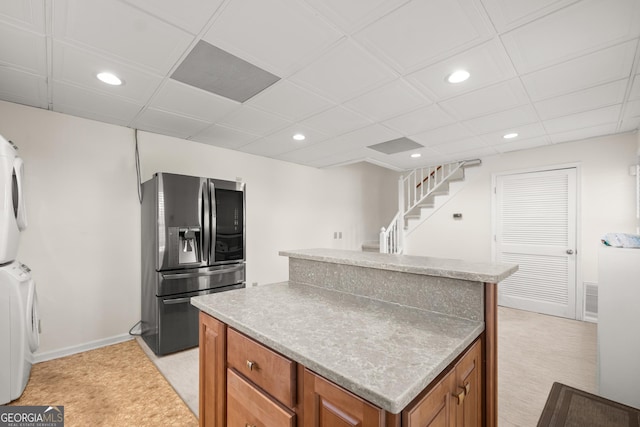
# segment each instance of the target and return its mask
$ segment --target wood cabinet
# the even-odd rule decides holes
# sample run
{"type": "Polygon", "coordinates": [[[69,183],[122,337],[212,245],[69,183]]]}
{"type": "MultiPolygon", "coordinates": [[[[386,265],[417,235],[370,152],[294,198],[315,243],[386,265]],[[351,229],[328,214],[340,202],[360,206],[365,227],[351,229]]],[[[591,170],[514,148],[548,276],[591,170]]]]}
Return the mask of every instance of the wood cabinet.
{"type": "Polygon", "coordinates": [[[296,418],[293,412],[284,408],[264,393],[259,390],[249,382],[244,379],[233,370],[228,370],[227,377],[227,424],[231,427],[244,427],[248,426],[255,427],[295,427],[295,422],[296,418]]]}
{"type": "Polygon", "coordinates": [[[199,423],[200,427],[226,427],[226,325],[201,311],[200,316],[199,341],[199,423]]]}
{"type": "Polygon", "coordinates": [[[323,427],[385,427],[385,411],[376,407],[310,371],[305,369],[304,376],[304,426],[323,427]]]}
{"type": "Polygon", "coordinates": [[[423,396],[419,397],[402,412],[402,427],[480,427],[482,423],[482,392],[481,343],[478,339],[447,373],[428,391],[423,396]]]}
{"type": "Polygon", "coordinates": [[[370,427],[480,427],[483,423],[483,387],[482,340],[478,340],[441,374],[435,385],[431,385],[399,414],[391,414],[240,333],[208,315],[200,313],[200,427],[266,426],[283,427],[347,427],[351,426],[370,427]]]}

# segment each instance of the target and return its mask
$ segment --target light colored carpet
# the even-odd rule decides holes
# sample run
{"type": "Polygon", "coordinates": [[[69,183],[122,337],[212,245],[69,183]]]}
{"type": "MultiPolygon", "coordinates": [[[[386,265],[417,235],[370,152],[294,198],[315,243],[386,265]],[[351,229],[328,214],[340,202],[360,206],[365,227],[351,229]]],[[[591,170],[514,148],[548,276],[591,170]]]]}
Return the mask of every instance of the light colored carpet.
{"type": "Polygon", "coordinates": [[[172,425],[189,427],[198,425],[197,419],[147,357],[135,341],[131,340],[126,342],[33,365],[30,381],[22,397],[10,404],[19,406],[32,405],[45,405],[64,406],[65,418],[65,426],[135,426],[139,427],[172,425]]]}
{"type": "Polygon", "coordinates": [[[536,426],[553,383],[557,381],[593,394],[596,390],[596,324],[566,319],[502,307],[498,311],[498,383],[499,403],[498,410],[500,427],[521,427],[536,426]]]}

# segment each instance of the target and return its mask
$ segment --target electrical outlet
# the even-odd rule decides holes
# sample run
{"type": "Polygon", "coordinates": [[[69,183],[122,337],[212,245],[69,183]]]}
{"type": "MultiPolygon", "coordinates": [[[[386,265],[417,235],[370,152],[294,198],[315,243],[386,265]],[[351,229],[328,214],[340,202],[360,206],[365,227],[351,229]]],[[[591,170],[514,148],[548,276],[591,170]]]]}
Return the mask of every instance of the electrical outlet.
{"type": "Polygon", "coordinates": [[[253,282],[252,285],[252,287],[257,287],[258,286],[258,282],[253,282]]]}
{"type": "Polygon", "coordinates": [[[341,239],[342,239],[342,232],[340,232],[342,231],[338,232],[338,238],[341,239]]]}
{"type": "Polygon", "coordinates": [[[336,239],[337,239],[337,232],[334,232],[333,234],[333,238],[336,239]]]}

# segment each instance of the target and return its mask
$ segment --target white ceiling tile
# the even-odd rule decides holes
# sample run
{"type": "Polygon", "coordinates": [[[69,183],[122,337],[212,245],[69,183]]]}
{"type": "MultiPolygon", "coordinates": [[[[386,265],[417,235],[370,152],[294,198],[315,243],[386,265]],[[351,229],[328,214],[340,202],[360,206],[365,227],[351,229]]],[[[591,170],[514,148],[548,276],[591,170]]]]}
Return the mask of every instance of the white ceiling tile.
{"type": "Polygon", "coordinates": [[[9,22],[22,28],[37,32],[43,35],[45,34],[45,13],[43,0],[4,0],[0,2],[0,21],[9,22]]]}
{"type": "Polygon", "coordinates": [[[431,102],[419,93],[402,79],[398,79],[379,88],[373,90],[352,100],[345,103],[344,105],[374,120],[379,121],[413,110],[421,106],[431,104],[431,102]]]}
{"type": "Polygon", "coordinates": [[[635,54],[637,42],[632,41],[593,53],[537,72],[522,76],[522,80],[532,100],[537,101],[584,89],[593,86],[629,77],[635,54]]]}
{"type": "Polygon", "coordinates": [[[292,76],[291,80],[311,89],[324,96],[337,102],[343,102],[396,78],[395,74],[349,39],[347,39],[308,66],[292,76]]]}
{"type": "Polygon", "coordinates": [[[286,77],[292,72],[304,65],[326,48],[344,36],[301,2],[293,0],[236,0],[227,4],[203,39],[220,48],[282,77],[286,77]]]}
{"type": "Polygon", "coordinates": [[[371,121],[352,111],[341,106],[337,106],[313,116],[301,122],[302,124],[323,132],[329,136],[337,136],[350,131],[370,125],[371,121]]]}
{"type": "Polygon", "coordinates": [[[54,82],[53,87],[53,109],[55,111],[109,123],[114,123],[124,126],[129,125],[142,108],[142,104],[137,104],[122,98],[108,95],[58,82],[54,82]]]}
{"type": "Polygon", "coordinates": [[[630,93],[629,94],[629,99],[636,99],[640,98],[640,74],[636,74],[633,78],[633,81],[630,93]]]}
{"type": "Polygon", "coordinates": [[[0,99],[7,101],[28,105],[41,108],[48,108],[47,91],[47,85],[46,78],[32,74],[5,67],[0,67],[0,95],[0,99]]]}
{"type": "Polygon", "coordinates": [[[240,150],[248,153],[272,157],[291,151],[315,144],[327,138],[325,135],[311,128],[298,124],[296,124],[266,137],[257,140],[240,148],[240,150]],[[296,141],[291,137],[297,133],[301,133],[305,135],[306,139],[302,141],[296,141]]]}
{"type": "Polygon", "coordinates": [[[469,130],[459,124],[454,124],[427,131],[422,133],[411,136],[411,139],[426,146],[433,146],[442,144],[448,142],[466,139],[475,136],[469,130]]]}
{"type": "Polygon", "coordinates": [[[401,133],[406,136],[413,135],[450,124],[455,121],[437,105],[431,105],[385,121],[384,120],[383,124],[401,133]]]}
{"type": "Polygon", "coordinates": [[[532,123],[538,120],[536,112],[531,105],[524,105],[519,107],[480,117],[463,122],[464,126],[476,133],[483,134],[532,123]]]}
{"type": "Polygon", "coordinates": [[[369,154],[369,156],[375,159],[388,162],[405,170],[410,169],[414,169],[420,167],[427,162],[436,158],[439,158],[441,155],[430,148],[426,147],[422,147],[414,150],[388,155],[381,153],[369,154]],[[422,155],[417,158],[410,157],[414,153],[422,155]]]}
{"type": "Polygon", "coordinates": [[[420,70],[407,76],[408,80],[427,91],[436,95],[436,100],[441,100],[517,76],[498,38],[496,38],[479,46],[475,47],[455,56],[420,70]],[[468,71],[470,75],[469,79],[464,82],[456,84],[449,83],[446,79],[452,72],[462,69],[468,71]]]}
{"type": "Polygon", "coordinates": [[[583,128],[613,123],[617,124],[621,109],[621,104],[607,107],[553,119],[545,120],[543,124],[548,134],[556,134],[576,130],[583,128]]]}
{"type": "Polygon", "coordinates": [[[614,133],[616,129],[616,123],[607,124],[590,127],[586,127],[566,132],[548,135],[552,143],[559,143],[580,140],[600,136],[608,135],[614,133]]]}
{"type": "Polygon", "coordinates": [[[328,18],[344,31],[350,33],[380,17],[407,1],[408,0],[352,0],[348,1],[340,0],[306,0],[309,4],[328,18]]]}
{"type": "Polygon", "coordinates": [[[257,107],[266,111],[277,114],[289,120],[296,121],[329,108],[335,105],[331,102],[319,96],[284,79],[282,79],[249,100],[245,104],[257,107]]]}
{"type": "Polygon", "coordinates": [[[503,31],[508,28],[521,25],[527,22],[540,17],[578,0],[537,0],[533,1],[529,0],[482,0],[485,7],[498,31],[503,31]]]}
{"type": "Polygon", "coordinates": [[[243,104],[239,109],[229,114],[222,119],[218,121],[218,124],[245,131],[262,136],[270,134],[291,124],[291,121],[287,120],[275,115],[243,104]]]}
{"type": "Polygon", "coordinates": [[[147,14],[124,3],[113,1],[55,0],[53,13],[56,17],[53,26],[54,37],[87,46],[93,50],[102,52],[151,69],[155,72],[165,74],[172,68],[193,40],[193,36],[163,21],[151,17],[147,14]]]}
{"type": "Polygon", "coordinates": [[[448,162],[451,162],[457,160],[465,160],[480,159],[499,154],[497,150],[493,147],[478,147],[478,148],[462,151],[455,154],[448,162]]]}
{"type": "Polygon", "coordinates": [[[347,151],[338,154],[334,154],[325,156],[318,158],[312,158],[308,160],[299,160],[295,162],[318,168],[329,168],[342,166],[344,165],[356,163],[360,161],[364,161],[368,152],[365,148],[356,149],[347,151]]]}
{"type": "Polygon", "coordinates": [[[503,35],[502,40],[514,63],[519,72],[526,73],[602,48],[637,37],[640,33],[640,2],[633,0],[604,1],[600,0],[583,0],[503,35]]]}
{"type": "Polygon", "coordinates": [[[486,149],[487,147],[484,143],[480,138],[474,137],[456,141],[450,141],[445,143],[432,146],[431,148],[435,151],[442,154],[454,154],[463,152],[467,152],[471,150],[486,149]]]}
{"type": "Polygon", "coordinates": [[[484,88],[449,99],[440,103],[440,106],[446,111],[459,120],[466,120],[513,108],[528,103],[528,98],[519,79],[517,78],[484,88]]]}
{"type": "Polygon", "coordinates": [[[145,104],[162,81],[161,77],[143,71],[139,69],[71,46],[63,43],[54,42],[53,49],[53,80],[85,87],[92,90],[123,97],[139,104],[145,104]],[[104,84],[95,77],[101,71],[110,71],[119,76],[125,83],[120,86],[112,86],[104,84]]]}
{"type": "Polygon", "coordinates": [[[8,25],[0,25],[0,65],[10,65],[38,75],[45,76],[47,72],[46,51],[46,37],[8,25]]]}
{"type": "Polygon", "coordinates": [[[215,122],[231,112],[239,108],[241,104],[230,99],[207,92],[168,78],[165,84],[154,97],[151,102],[150,106],[161,110],[191,117],[204,121],[211,122],[215,122]]]}
{"type": "Polygon", "coordinates": [[[625,107],[624,114],[624,118],[627,118],[640,116],[640,100],[638,100],[628,101],[625,107]]]}
{"type": "Polygon", "coordinates": [[[624,118],[619,129],[617,130],[620,132],[624,132],[637,131],[640,125],[640,116],[636,117],[624,118]]]}
{"type": "Polygon", "coordinates": [[[223,2],[223,0],[182,0],[178,2],[174,0],[123,0],[134,6],[142,9],[193,34],[198,34],[223,2]]]}
{"type": "Polygon", "coordinates": [[[539,123],[532,123],[530,124],[510,127],[506,125],[502,130],[482,135],[481,138],[484,141],[490,146],[503,144],[509,141],[512,141],[528,139],[545,135],[545,128],[539,123]],[[517,133],[518,136],[510,140],[504,139],[504,135],[509,133],[517,133]]]}
{"type": "Polygon", "coordinates": [[[535,103],[535,107],[541,119],[546,120],[562,116],[595,109],[606,106],[615,104],[619,104],[623,101],[628,83],[628,79],[625,79],[593,87],[580,91],[556,97],[535,103]]]}
{"type": "Polygon", "coordinates": [[[498,145],[494,145],[493,148],[502,153],[527,149],[535,148],[548,145],[550,144],[547,136],[543,136],[533,138],[521,140],[516,140],[498,145]]]}
{"type": "Polygon", "coordinates": [[[413,0],[360,31],[355,37],[370,49],[387,59],[397,71],[404,73],[444,58],[480,42],[491,36],[492,30],[481,12],[482,6],[476,1],[446,0],[435,0],[427,1],[413,0]]]}
{"type": "Polygon", "coordinates": [[[238,130],[219,125],[212,125],[193,136],[188,139],[224,148],[236,149],[253,141],[259,138],[259,136],[247,132],[243,132],[238,130]]]}
{"type": "Polygon", "coordinates": [[[210,123],[184,116],[152,108],[146,108],[138,117],[131,126],[143,130],[185,139],[199,133],[210,125],[210,123]]]}

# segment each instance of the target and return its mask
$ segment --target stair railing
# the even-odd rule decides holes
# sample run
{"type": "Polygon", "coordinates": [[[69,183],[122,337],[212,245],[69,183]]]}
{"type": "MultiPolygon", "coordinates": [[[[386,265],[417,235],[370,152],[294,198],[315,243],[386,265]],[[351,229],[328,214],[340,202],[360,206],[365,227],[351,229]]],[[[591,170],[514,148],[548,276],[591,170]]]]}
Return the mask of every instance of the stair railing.
{"type": "Polygon", "coordinates": [[[405,199],[401,210],[405,215],[413,210],[438,188],[446,182],[461,168],[465,165],[465,161],[461,161],[435,166],[425,167],[412,170],[406,177],[402,178],[403,182],[403,191],[405,199]]]}
{"type": "Polygon", "coordinates": [[[415,169],[404,177],[400,176],[398,191],[398,211],[387,227],[382,227],[379,235],[380,253],[402,253],[404,242],[404,229],[406,216],[412,212],[432,194],[445,183],[459,170],[465,166],[477,165],[481,163],[478,159],[465,161],[454,162],[446,164],[415,169]]]}
{"type": "Polygon", "coordinates": [[[400,222],[400,212],[398,212],[391,221],[387,228],[383,227],[382,226],[379,237],[380,253],[402,253],[401,240],[402,230],[400,222]]]}

